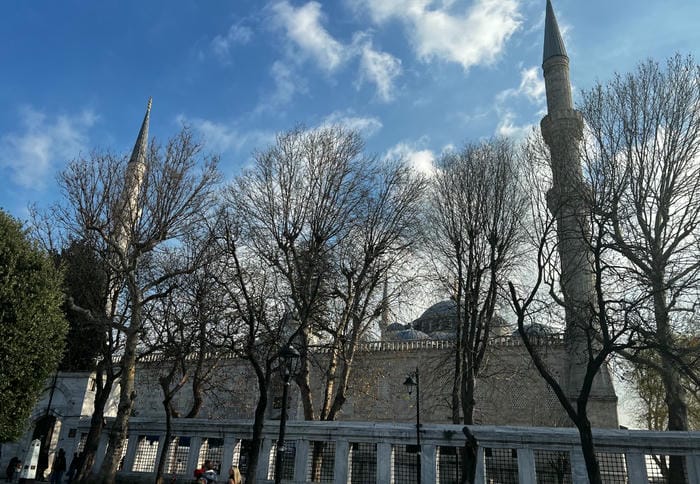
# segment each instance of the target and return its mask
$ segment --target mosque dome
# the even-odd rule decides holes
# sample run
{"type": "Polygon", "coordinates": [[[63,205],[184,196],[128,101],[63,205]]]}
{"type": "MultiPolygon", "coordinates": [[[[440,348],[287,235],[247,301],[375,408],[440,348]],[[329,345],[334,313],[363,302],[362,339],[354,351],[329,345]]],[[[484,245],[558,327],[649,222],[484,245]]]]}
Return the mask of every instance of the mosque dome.
{"type": "Polygon", "coordinates": [[[396,323],[389,324],[386,328],[385,332],[395,332],[404,330],[408,328],[408,326],[398,323],[394,322],[396,323]]]}
{"type": "MultiPolygon", "coordinates": [[[[429,334],[432,339],[456,339],[456,329],[458,325],[457,314],[457,304],[452,300],[443,300],[431,306],[418,318],[410,326],[425,333],[429,334]]],[[[505,319],[498,315],[494,315],[491,321],[491,334],[494,336],[508,336],[512,332],[512,327],[505,319]]]]}
{"type": "Polygon", "coordinates": [[[436,303],[425,310],[423,314],[411,324],[414,328],[425,333],[448,332],[454,332],[457,325],[457,306],[455,302],[451,300],[446,300],[436,303]]]}

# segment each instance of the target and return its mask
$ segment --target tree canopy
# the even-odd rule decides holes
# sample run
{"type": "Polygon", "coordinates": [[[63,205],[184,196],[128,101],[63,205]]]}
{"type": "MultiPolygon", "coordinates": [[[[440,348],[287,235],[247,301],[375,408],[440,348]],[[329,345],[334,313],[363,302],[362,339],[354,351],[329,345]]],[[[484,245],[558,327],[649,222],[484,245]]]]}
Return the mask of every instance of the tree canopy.
{"type": "Polygon", "coordinates": [[[20,435],[48,377],[55,370],[63,352],[65,336],[68,328],[61,309],[63,298],[61,273],[47,254],[42,252],[27,236],[20,223],[0,209],[0,442],[13,440],[20,435]]]}

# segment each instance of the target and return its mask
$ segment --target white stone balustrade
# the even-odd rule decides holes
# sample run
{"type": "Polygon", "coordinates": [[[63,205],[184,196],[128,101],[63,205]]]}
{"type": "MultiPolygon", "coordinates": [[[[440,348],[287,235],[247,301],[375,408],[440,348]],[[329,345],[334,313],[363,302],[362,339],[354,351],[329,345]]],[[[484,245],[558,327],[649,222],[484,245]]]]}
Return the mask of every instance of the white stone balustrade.
{"type": "MultiPolygon", "coordinates": [[[[323,482],[339,484],[363,482],[359,476],[352,476],[353,469],[359,473],[358,463],[353,467],[353,449],[360,445],[376,450],[363,469],[374,467],[373,474],[378,484],[415,483],[415,454],[405,453],[400,446],[413,445],[416,439],[415,425],[407,424],[348,422],[318,422],[290,421],[287,427],[287,442],[294,442],[294,458],[289,460],[288,478],[282,482],[298,484],[310,482],[310,462],[315,442],[332,442],[333,458],[327,460],[323,482]],[[409,465],[405,459],[414,459],[409,465]]],[[[553,472],[548,466],[557,463],[561,472],[570,473],[572,484],[587,484],[585,468],[576,430],[569,428],[542,428],[471,426],[471,430],[479,444],[477,464],[477,482],[517,482],[521,484],[536,484],[538,472],[553,472]],[[547,456],[549,464],[544,465],[543,456],[547,456]]],[[[689,484],[700,483],[700,432],[662,432],[594,429],[594,437],[604,476],[626,479],[629,484],[646,484],[659,469],[651,461],[650,455],[682,455],[686,457],[686,471],[689,484]]],[[[192,419],[175,419],[173,436],[188,436],[189,450],[181,480],[185,482],[191,477],[200,457],[200,447],[206,438],[223,442],[220,464],[222,483],[233,460],[238,441],[251,439],[251,422],[192,419]]],[[[454,448],[464,446],[463,426],[453,425],[428,424],[422,426],[421,484],[456,482],[457,463],[454,448]],[[438,467],[447,463],[438,456],[453,455],[451,463],[453,475],[449,477],[438,467]]],[[[132,418],[128,444],[120,477],[122,481],[144,482],[152,480],[153,472],[133,472],[139,436],[159,436],[157,453],[153,448],[148,455],[148,459],[159,456],[164,447],[164,424],[151,420],[132,418]]],[[[279,428],[277,421],[267,421],[264,430],[264,438],[257,473],[260,482],[271,482],[275,444],[279,428]]]]}

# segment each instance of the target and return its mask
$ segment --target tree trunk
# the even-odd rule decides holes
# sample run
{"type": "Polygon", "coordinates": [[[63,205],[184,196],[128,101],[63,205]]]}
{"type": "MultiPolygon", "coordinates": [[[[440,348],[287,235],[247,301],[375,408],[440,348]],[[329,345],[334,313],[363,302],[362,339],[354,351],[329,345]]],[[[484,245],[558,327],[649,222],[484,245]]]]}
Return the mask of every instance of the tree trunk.
{"type": "Polygon", "coordinates": [[[599,465],[596,457],[590,422],[584,410],[583,415],[579,407],[579,414],[575,423],[578,428],[582,452],[586,466],[589,484],[602,484],[599,465]]]}
{"type": "Polygon", "coordinates": [[[473,369],[470,367],[469,363],[465,363],[466,369],[466,373],[462,379],[462,390],[461,395],[463,416],[465,425],[473,425],[473,417],[475,406],[475,377],[473,369]]]}
{"type": "Polygon", "coordinates": [[[169,450],[172,444],[172,412],[171,397],[166,397],[162,402],[164,407],[166,418],[166,422],[165,443],[158,462],[155,480],[155,484],[163,484],[164,480],[163,477],[166,461],[168,457],[169,450]]]}
{"type": "Polygon", "coordinates": [[[457,330],[457,348],[454,356],[455,366],[453,378],[452,397],[451,403],[452,409],[452,424],[460,424],[460,411],[461,403],[460,398],[462,381],[462,353],[461,349],[463,344],[461,340],[462,336],[461,335],[462,330],[461,325],[458,325],[457,330]]]}
{"type": "Polygon", "coordinates": [[[124,354],[121,360],[120,381],[120,395],[117,414],[109,435],[109,445],[97,479],[99,483],[110,484],[115,483],[115,478],[121,456],[124,443],[128,435],[128,424],[136,396],[134,387],[136,359],[136,351],[141,325],[141,310],[139,297],[132,294],[132,302],[131,325],[125,343],[124,354]]]}
{"type": "MultiPolygon", "coordinates": [[[[107,376],[103,384],[97,383],[97,387],[94,404],[94,409],[91,418],[91,422],[82,456],[80,458],[80,464],[76,472],[74,482],[81,483],[88,482],[95,460],[104,424],[104,410],[112,390],[114,381],[113,377],[107,376]]],[[[102,365],[98,365],[97,372],[103,372],[102,365]]]]}
{"type": "MultiPolygon", "coordinates": [[[[669,354],[665,351],[674,347],[672,329],[669,321],[663,284],[657,282],[654,286],[654,306],[656,322],[657,336],[661,349],[660,355],[661,363],[661,378],[664,386],[665,398],[668,415],[668,430],[683,431],[688,431],[687,408],[685,390],[681,384],[679,371],[669,354]]],[[[683,456],[671,456],[669,460],[668,478],[670,482],[682,484],[686,482],[684,473],[685,460],[683,456]]]]}

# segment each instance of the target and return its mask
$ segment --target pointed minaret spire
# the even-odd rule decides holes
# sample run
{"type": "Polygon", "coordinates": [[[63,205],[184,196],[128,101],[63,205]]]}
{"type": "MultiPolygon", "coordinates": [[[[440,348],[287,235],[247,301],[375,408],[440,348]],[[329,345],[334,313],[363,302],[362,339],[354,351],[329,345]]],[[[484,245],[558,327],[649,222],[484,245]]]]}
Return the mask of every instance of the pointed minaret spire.
{"type": "Polygon", "coordinates": [[[572,110],[573,106],[569,73],[569,61],[550,0],[547,0],[546,11],[544,44],[543,53],[543,62],[542,66],[545,80],[548,113],[553,115],[564,110],[572,110]]]}
{"type": "Polygon", "coordinates": [[[150,119],[150,115],[152,103],[152,97],[149,97],[146,112],[135,144],[132,153],[129,163],[145,163],[148,141],[148,134],[150,119]]]}
{"type": "Polygon", "coordinates": [[[551,57],[559,56],[568,57],[551,2],[551,0],[547,0],[546,11],[543,56],[543,64],[551,57]]]}
{"type": "Polygon", "coordinates": [[[147,169],[148,134],[152,102],[152,98],[149,98],[145,115],[129,161],[126,168],[124,184],[119,203],[116,209],[116,231],[114,235],[116,244],[122,251],[126,251],[131,241],[134,229],[141,214],[141,208],[138,204],[147,169]]]}

